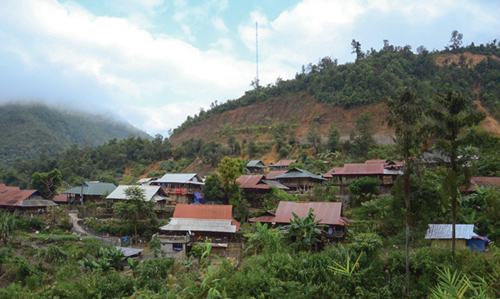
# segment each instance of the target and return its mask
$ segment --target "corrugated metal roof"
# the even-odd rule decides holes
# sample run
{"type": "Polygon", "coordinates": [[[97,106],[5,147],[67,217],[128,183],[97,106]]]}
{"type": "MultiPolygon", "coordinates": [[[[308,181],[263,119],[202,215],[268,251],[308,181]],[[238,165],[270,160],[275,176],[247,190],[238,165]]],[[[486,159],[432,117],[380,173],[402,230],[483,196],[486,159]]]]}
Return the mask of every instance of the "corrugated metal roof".
{"type": "Polygon", "coordinates": [[[137,183],[142,184],[144,184],[149,182],[153,180],[152,178],[141,178],[143,179],[139,179],[137,182],[137,183]]]}
{"type": "Polygon", "coordinates": [[[337,175],[341,174],[343,170],[343,167],[335,167],[329,171],[325,174],[324,173],[323,178],[331,178],[333,177],[333,173],[335,173],[337,175]]]}
{"type": "Polygon", "coordinates": [[[265,164],[260,160],[251,160],[247,163],[246,167],[251,167],[262,168],[266,168],[265,164]]]}
{"type": "Polygon", "coordinates": [[[157,180],[156,180],[152,182],[159,183],[174,183],[189,184],[204,185],[202,181],[198,176],[196,173],[167,173],[161,178],[157,180]]]}
{"type": "Polygon", "coordinates": [[[345,164],[343,168],[330,174],[333,176],[346,175],[384,175],[384,164],[378,163],[367,164],[365,163],[353,163],[351,164],[345,164]]]}
{"type": "MultiPolygon", "coordinates": [[[[429,224],[429,228],[426,233],[425,239],[452,239],[452,224],[429,224]]],[[[455,232],[456,239],[470,239],[476,235],[474,232],[474,224],[456,224],[456,234],[455,232]]]]}
{"type": "Polygon", "coordinates": [[[162,227],[159,229],[166,231],[201,231],[218,232],[237,233],[237,226],[232,224],[232,220],[225,220],[203,219],[198,219],[176,218],[172,218],[169,224],[162,227]]]}
{"type": "Polygon", "coordinates": [[[17,206],[20,207],[41,207],[56,206],[58,205],[54,202],[50,200],[42,199],[28,199],[20,202],[17,206]]]}
{"type": "Polygon", "coordinates": [[[381,159],[377,160],[368,160],[364,162],[367,164],[381,164],[379,163],[386,164],[387,162],[387,160],[385,159],[381,160],[381,159]]]}
{"type": "Polygon", "coordinates": [[[225,220],[232,220],[234,225],[239,229],[240,225],[232,216],[232,205],[195,205],[181,204],[177,204],[175,208],[174,214],[172,218],[202,219],[225,220]]]}
{"type": "Polygon", "coordinates": [[[289,188],[280,183],[276,181],[270,180],[263,180],[261,181],[270,187],[273,187],[284,190],[288,190],[289,188]]]}
{"type": "Polygon", "coordinates": [[[342,210],[342,202],[295,202],[281,201],[276,212],[276,216],[273,221],[276,223],[290,223],[290,219],[294,219],[292,212],[301,217],[307,216],[310,208],[312,208],[317,220],[321,220],[319,224],[334,225],[340,225],[342,226],[350,224],[345,218],[341,216],[342,210]]]}
{"type": "Polygon", "coordinates": [[[266,175],[266,179],[271,180],[275,179],[276,177],[277,176],[283,174],[287,172],[287,170],[279,170],[277,171],[271,171],[266,175]]]}
{"type": "Polygon", "coordinates": [[[289,170],[283,174],[279,175],[275,177],[276,179],[293,178],[311,178],[321,180],[325,180],[325,179],[318,175],[317,175],[305,170],[297,168],[293,168],[295,169],[289,170]]]}
{"type": "Polygon", "coordinates": [[[239,183],[240,183],[240,188],[245,189],[269,189],[269,186],[263,183],[261,183],[261,180],[265,177],[262,175],[242,175],[235,181],[239,183]]]}
{"type": "Polygon", "coordinates": [[[297,163],[298,160],[281,160],[277,162],[273,164],[272,164],[268,166],[281,167],[287,167],[291,164],[293,163],[297,163]]]}
{"type": "Polygon", "coordinates": [[[116,249],[123,252],[125,257],[136,256],[134,255],[138,255],[145,249],[138,249],[134,248],[122,247],[116,246],[116,249]]]}
{"type": "Polygon", "coordinates": [[[116,185],[115,185],[111,183],[89,182],[85,182],[83,185],[83,193],[82,190],[82,186],[77,186],[67,190],[66,190],[60,193],[65,194],[80,194],[92,196],[93,195],[97,196],[100,195],[102,196],[108,192],[112,192],[116,189],[116,185]]]}
{"type": "Polygon", "coordinates": [[[6,190],[1,193],[0,194],[0,205],[5,206],[18,206],[22,201],[27,199],[33,196],[37,191],[35,190],[6,190]]]}
{"type": "Polygon", "coordinates": [[[465,186],[464,186],[459,189],[462,191],[473,192],[475,191],[473,187],[475,185],[480,188],[482,187],[484,188],[489,186],[490,185],[497,188],[500,187],[500,177],[472,177],[470,180],[470,187],[466,189],[465,186]]]}
{"type": "Polygon", "coordinates": [[[6,190],[20,190],[20,188],[18,187],[7,186],[4,184],[0,184],[0,193],[6,190]]]}
{"type": "MultiPolygon", "coordinates": [[[[106,199],[115,200],[122,200],[127,199],[125,192],[126,189],[132,187],[136,187],[140,188],[145,191],[144,192],[145,198],[146,201],[150,201],[155,195],[159,194],[160,186],[140,186],[124,185],[120,185],[110,194],[106,197],[106,199]]],[[[167,196],[165,196],[166,200],[167,196]]]]}
{"type": "Polygon", "coordinates": [[[68,203],[68,196],[65,194],[59,194],[55,196],[52,200],[53,201],[56,203],[68,203]]]}

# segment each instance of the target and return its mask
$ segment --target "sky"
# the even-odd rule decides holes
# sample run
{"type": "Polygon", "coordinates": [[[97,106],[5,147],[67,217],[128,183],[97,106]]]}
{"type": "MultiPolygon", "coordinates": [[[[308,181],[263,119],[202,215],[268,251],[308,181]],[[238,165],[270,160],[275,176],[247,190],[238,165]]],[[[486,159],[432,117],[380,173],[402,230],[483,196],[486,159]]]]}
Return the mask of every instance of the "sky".
{"type": "Polygon", "coordinates": [[[352,53],[351,42],[354,38],[360,42],[363,50],[383,48],[383,39],[396,46],[410,45],[414,51],[422,45],[431,50],[442,50],[449,42],[452,30],[462,32],[464,44],[484,44],[500,38],[500,1],[430,0],[411,1],[397,0],[280,0],[274,1],[230,0],[81,0],[77,1],[55,0],[0,0],[0,104],[10,103],[41,102],[57,107],[118,117],[152,135],[159,133],[168,136],[168,130],[178,127],[189,115],[199,114],[200,109],[208,110],[212,102],[221,102],[241,97],[256,77],[256,21],[258,25],[259,78],[261,85],[273,84],[277,78],[292,79],[304,64],[316,63],[326,55],[343,63],[353,62],[355,57],[352,53]]]}

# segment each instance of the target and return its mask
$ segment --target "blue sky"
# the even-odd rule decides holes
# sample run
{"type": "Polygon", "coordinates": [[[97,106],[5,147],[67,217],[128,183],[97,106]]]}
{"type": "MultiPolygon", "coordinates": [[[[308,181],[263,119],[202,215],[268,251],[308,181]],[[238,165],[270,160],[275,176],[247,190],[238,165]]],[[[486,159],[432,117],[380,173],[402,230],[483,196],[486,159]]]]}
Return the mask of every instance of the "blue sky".
{"type": "Polygon", "coordinates": [[[35,0],[2,0],[0,4],[0,103],[41,101],[58,107],[117,116],[152,135],[159,133],[166,135],[168,129],[178,127],[187,116],[197,114],[201,108],[208,109],[211,102],[237,98],[244,94],[255,77],[255,22],[259,22],[259,79],[263,85],[275,82],[277,78],[290,79],[300,70],[301,66],[328,56],[342,63],[354,61],[350,43],[354,39],[360,41],[363,49],[381,49],[384,39],[397,46],[410,45],[414,50],[422,44],[430,50],[441,50],[447,44],[454,29],[464,34],[464,44],[490,42],[500,38],[500,1],[434,1],[358,0],[248,1],[210,0],[206,1],[128,0],[95,0],[77,1],[35,0]]]}

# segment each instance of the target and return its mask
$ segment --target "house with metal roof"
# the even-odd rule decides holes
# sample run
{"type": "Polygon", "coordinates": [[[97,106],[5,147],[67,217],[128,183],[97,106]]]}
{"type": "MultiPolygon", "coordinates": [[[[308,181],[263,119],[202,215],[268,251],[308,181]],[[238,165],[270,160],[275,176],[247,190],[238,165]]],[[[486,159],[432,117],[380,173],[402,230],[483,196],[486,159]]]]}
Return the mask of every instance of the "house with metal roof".
{"type": "Polygon", "coordinates": [[[160,228],[164,234],[158,236],[162,244],[162,250],[167,253],[167,257],[184,257],[191,249],[195,245],[210,240],[212,247],[212,252],[220,256],[227,256],[236,249],[240,248],[236,238],[236,234],[239,230],[240,224],[233,218],[231,205],[194,205],[178,204],[175,209],[174,214],[170,221],[170,223],[160,228]]]}
{"type": "MultiPolygon", "coordinates": [[[[389,192],[395,181],[398,176],[403,174],[403,172],[399,170],[390,170],[385,168],[385,163],[353,163],[351,164],[346,164],[342,167],[336,167],[323,175],[323,178],[333,181],[336,184],[343,186],[349,185],[350,181],[356,179],[363,177],[371,177],[379,180],[381,184],[381,192],[389,192]]],[[[377,161],[383,161],[382,159],[377,161]]]]}
{"type": "Polygon", "coordinates": [[[50,200],[44,198],[35,190],[5,190],[0,193],[0,209],[13,212],[18,215],[27,217],[32,215],[37,216],[44,215],[44,211],[49,207],[53,206],[57,206],[57,204],[50,200]]]}
{"type": "Polygon", "coordinates": [[[155,208],[155,212],[160,213],[166,211],[172,212],[175,207],[175,201],[169,198],[164,191],[160,186],[151,186],[145,185],[141,186],[123,185],[119,185],[113,192],[106,197],[106,199],[115,202],[122,202],[128,200],[128,197],[125,192],[127,188],[134,187],[139,188],[143,190],[144,194],[145,201],[154,201],[156,204],[155,208]]]}
{"type": "Polygon", "coordinates": [[[201,193],[204,185],[202,179],[195,173],[166,173],[162,178],[152,181],[151,185],[157,186],[161,186],[161,187],[169,197],[175,199],[176,203],[192,203],[195,197],[194,193],[196,192],[201,193]]]}
{"type": "Polygon", "coordinates": [[[345,229],[349,224],[349,220],[342,216],[342,202],[297,202],[281,201],[276,211],[267,211],[267,213],[258,217],[249,219],[249,222],[254,222],[269,223],[277,226],[290,224],[290,219],[294,219],[293,213],[300,217],[304,217],[308,215],[309,209],[313,209],[313,214],[316,215],[316,220],[321,220],[319,223],[327,226],[324,232],[324,236],[329,240],[343,238],[345,233],[345,229]]]}
{"type": "Polygon", "coordinates": [[[251,160],[247,163],[246,168],[251,172],[249,173],[254,173],[262,171],[266,169],[268,167],[260,160],[251,160]]]}
{"type": "Polygon", "coordinates": [[[268,167],[272,168],[276,170],[287,170],[287,169],[292,163],[296,163],[299,161],[295,159],[296,160],[281,160],[275,163],[271,163],[268,167]]]}
{"type": "Polygon", "coordinates": [[[264,175],[242,175],[235,181],[239,183],[239,187],[247,193],[258,194],[265,194],[271,192],[271,186],[280,189],[284,190],[288,190],[289,188],[283,185],[276,181],[266,180],[264,175]]]}
{"type": "MultiPolygon", "coordinates": [[[[458,249],[464,249],[468,247],[473,251],[485,251],[490,240],[486,237],[480,236],[474,232],[475,228],[473,224],[456,224],[455,229],[455,237],[456,241],[455,246],[458,249]]],[[[431,246],[435,248],[444,249],[451,249],[452,243],[452,224],[429,224],[429,228],[426,232],[425,239],[431,240],[431,246]]]]}
{"type": "Polygon", "coordinates": [[[302,190],[306,191],[316,186],[321,184],[327,180],[320,176],[312,173],[306,170],[301,169],[297,168],[292,169],[287,171],[283,174],[276,176],[275,180],[289,188],[293,191],[298,190],[302,190]]]}
{"type": "Polygon", "coordinates": [[[476,192],[474,187],[481,188],[488,188],[486,187],[491,186],[494,188],[499,189],[500,187],[500,177],[471,177],[470,180],[470,184],[467,186],[463,186],[459,188],[460,192],[465,194],[469,194],[474,193],[476,192]]]}
{"type": "Polygon", "coordinates": [[[93,202],[97,202],[105,200],[105,197],[116,189],[116,185],[111,183],[91,182],[84,182],[83,184],[64,191],[60,194],[67,194],[70,203],[82,204],[81,197],[84,203],[87,201],[93,202]]]}

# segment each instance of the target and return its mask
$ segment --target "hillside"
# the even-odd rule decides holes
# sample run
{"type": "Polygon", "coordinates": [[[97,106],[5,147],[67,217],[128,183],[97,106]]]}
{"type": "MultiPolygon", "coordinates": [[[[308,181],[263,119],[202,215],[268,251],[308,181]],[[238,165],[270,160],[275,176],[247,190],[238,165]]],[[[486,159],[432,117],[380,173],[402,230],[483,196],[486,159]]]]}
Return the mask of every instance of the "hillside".
{"type": "Polygon", "coordinates": [[[147,134],[128,124],[115,122],[104,117],[77,112],[62,111],[39,104],[22,105],[9,104],[0,107],[0,141],[0,164],[9,164],[17,159],[26,160],[34,158],[45,148],[50,156],[75,144],[95,146],[100,145],[113,138],[122,139],[133,135],[145,138],[152,138],[147,134]]]}
{"type": "Polygon", "coordinates": [[[285,81],[278,79],[275,84],[248,91],[240,99],[230,100],[221,105],[213,105],[212,109],[188,118],[179,128],[175,129],[171,141],[175,146],[190,138],[224,142],[222,127],[232,127],[236,140],[249,139],[268,140],[272,139],[272,124],[285,121],[293,127],[299,140],[304,138],[313,124],[320,135],[326,135],[330,124],[337,124],[341,134],[345,139],[353,129],[358,115],[370,110],[373,120],[373,131],[378,142],[384,145],[391,142],[390,131],[383,123],[385,116],[384,99],[388,97],[396,97],[405,85],[414,88],[420,96],[430,102],[436,94],[444,94],[450,91],[459,92],[477,104],[479,109],[487,114],[488,118],[481,124],[485,129],[499,136],[500,102],[500,47],[494,43],[480,46],[470,45],[459,49],[429,52],[424,48],[419,48],[419,54],[414,54],[409,47],[398,47],[387,45],[379,51],[374,50],[358,53],[357,62],[340,65],[329,57],[322,58],[317,65],[311,64],[302,67],[302,73],[297,73],[294,79],[285,81]]]}

